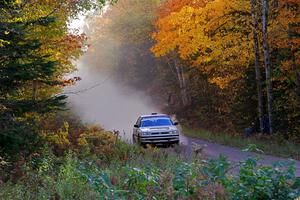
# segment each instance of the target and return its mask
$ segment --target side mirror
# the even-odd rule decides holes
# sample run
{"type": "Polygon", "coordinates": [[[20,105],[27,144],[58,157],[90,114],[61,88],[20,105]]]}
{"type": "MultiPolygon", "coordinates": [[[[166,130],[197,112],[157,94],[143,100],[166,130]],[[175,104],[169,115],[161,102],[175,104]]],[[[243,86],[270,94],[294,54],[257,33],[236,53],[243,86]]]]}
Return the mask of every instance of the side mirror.
{"type": "Polygon", "coordinates": [[[176,126],[180,124],[178,122],[174,122],[174,123],[172,124],[176,126]]]}
{"type": "Polygon", "coordinates": [[[134,126],[135,128],[139,128],[139,127],[136,123],[134,126]]]}

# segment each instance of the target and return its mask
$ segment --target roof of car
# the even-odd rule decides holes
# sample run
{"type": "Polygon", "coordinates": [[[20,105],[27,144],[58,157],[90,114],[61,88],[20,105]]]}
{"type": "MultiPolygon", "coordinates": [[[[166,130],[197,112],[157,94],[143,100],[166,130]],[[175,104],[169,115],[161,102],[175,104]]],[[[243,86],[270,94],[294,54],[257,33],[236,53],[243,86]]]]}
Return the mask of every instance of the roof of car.
{"type": "Polygon", "coordinates": [[[143,115],[139,117],[144,118],[157,117],[169,117],[169,115],[165,114],[160,114],[154,113],[150,115],[143,115]]]}

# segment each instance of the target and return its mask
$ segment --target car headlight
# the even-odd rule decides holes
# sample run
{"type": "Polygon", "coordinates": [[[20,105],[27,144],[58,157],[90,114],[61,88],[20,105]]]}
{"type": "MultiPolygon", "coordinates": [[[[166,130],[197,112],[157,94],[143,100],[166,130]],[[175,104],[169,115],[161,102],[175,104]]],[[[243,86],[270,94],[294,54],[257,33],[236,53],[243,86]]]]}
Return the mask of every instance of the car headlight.
{"type": "Polygon", "coordinates": [[[144,132],[140,130],[137,132],[141,135],[149,135],[151,133],[149,132],[144,132]]]}
{"type": "Polygon", "coordinates": [[[172,134],[179,134],[179,131],[178,130],[174,130],[169,132],[172,134]]]}

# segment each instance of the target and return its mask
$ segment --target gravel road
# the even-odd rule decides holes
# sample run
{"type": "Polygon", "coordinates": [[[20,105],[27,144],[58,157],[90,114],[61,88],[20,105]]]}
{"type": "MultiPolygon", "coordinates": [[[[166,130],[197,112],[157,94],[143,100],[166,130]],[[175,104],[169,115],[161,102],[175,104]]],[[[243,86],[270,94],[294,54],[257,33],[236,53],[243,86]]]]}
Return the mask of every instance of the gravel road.
{"type": "MultiPolygon", "coordinates": [[[[274,156],[260,154],[249,152],[245,152],[237,148],[227,146],[210,142],[209,142],[199,139],[192,138],[184,136],[181,136],[181,145],[185,147],[187,151],[188,152],[192,152],[193,148],[196,144],[202,146],[204,146],[202,152],[206,157],[213,158],[217,158],[220,154],[225,155],[228,159],[230,161],[234,163],[247,159],[249,157],[254,157],[258,155],[261,156],[261,160],[259,161],[259,165],[273,165],[271,164],[278,161],[285,162],[291,162],[291,160],[290,159],[282,158],[274,156]]],[[[296,167],[296,175],[300,177],[300,162],[294,160],[296,167]]]]}

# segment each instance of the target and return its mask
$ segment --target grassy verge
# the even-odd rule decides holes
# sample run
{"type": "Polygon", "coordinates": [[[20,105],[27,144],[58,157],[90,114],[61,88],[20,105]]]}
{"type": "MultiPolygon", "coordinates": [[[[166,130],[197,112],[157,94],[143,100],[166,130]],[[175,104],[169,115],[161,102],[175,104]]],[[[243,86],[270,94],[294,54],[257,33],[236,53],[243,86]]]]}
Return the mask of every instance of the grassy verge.
{"type": "Polygon", "coordinates": [[[89,154],[83,158],[75,153],[70,151],[63,156],[57,157],[50,152],[42,154],[39,158],[35,158],[27,162],[23,178],[13,182],[9,181],[0,185],[0,199],[10,200],[37,199],[41,200],[56,199],[68,200],[75,199],[81,200],[92,199],[118,199],[122,200],[133,199],[211,199],[219,200],[242,199],[277,199],[292,200],[300,195],[299,179],[294,176],[294,167],[266,167],[257,166],[256,158],[250,158],[241,165],[239,173],[235,176],[227,173],[232,167],[224,156],[214,160],[205,161],[197,157],[186,162],[175,154],[159,149],[153,148],[143,149],[120,142],[116,142],[114,147],[118,153],[109,157],[89,154]]]}
{"type": "Polygon", "coordinates": [[[257,148],[261,150],[266,154],[288,158],[292,158],[300,161],[300,150],[299,145],[293,143],[289,141],[281,141],[279,142],[276,138],[272,137],[250,137],[246,138],[241,136],[235,136],[223,133],[214,133],[206,131],[192,129],[187,127],[183,127],[183,131],[184,135],[195,138],[198,138],[212,142],[215,142],[221,144],[239,148],[243,149],[247,148],[250,144],[254,144],[257,148]]]}
{"type": "Polygon", "coordinates": [[[86,125],[64,117],[64,122],[56,117],[45,122],[44,129],[50,132],[44,132],[43,137],[47,145],[26,157],[21,156],[16,160],[0,153],[0,200],[12,200],[35,199],[41,200],[58,199],[62,200],[111,199],[125,200],[130,199],[210,199],[219,200],[242,199],[272,199],[293,200],[300,195],[300,178],[295,177],[295,167],[288,162],[281,165],[267,166],[261,166],[257,164],[259,158],[249,158],[238,166],[232,164],[223,156],[213,160],[206,160],[200,155],[194,155],[188,158],[184,153],[184,149],[179,146],[167,149],[150,148],[143,148],[125,143],[112,133],[96,126],[86,125]]]}

